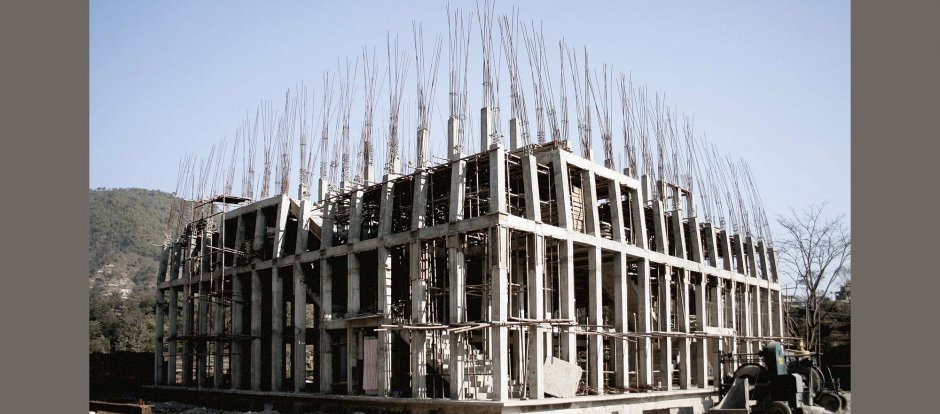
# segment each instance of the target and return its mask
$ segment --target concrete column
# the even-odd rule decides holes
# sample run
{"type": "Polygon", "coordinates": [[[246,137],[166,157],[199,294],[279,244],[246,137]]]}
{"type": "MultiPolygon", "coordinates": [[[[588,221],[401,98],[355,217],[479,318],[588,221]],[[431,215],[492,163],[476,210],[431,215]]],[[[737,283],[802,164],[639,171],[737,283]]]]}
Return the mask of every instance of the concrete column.
{"type": "MultiPolygon", "coordinates": [[[[752,310],[751,286],[743,283],[739,285],[743,292],[744,303],[743,305],[744,313],[743,311],[744,321],[738,321],[739,325],[743,322],[743,328],[744,336],[750,337],[754,335],[751,308],[752,310]]],[[[746,342],[745,352],[748,353],[752,352],[751,341],[749,338],[746,342]]]]}
{"type": "MultiPolygon", "coordinates": [[[[709,353],[708,348],[709,339],[701,338],[697,338],[694,349],[694,365],[692,369],[693,380],[699,388],[704,388],[707,386],[708,364],[709,353]]],[[[695,299],[697,319],[697,326],[695,330],[702,332],[707,324],[707,311],[705,290],[707,289],[707,275],[702,274],[700,280],[696,285],[695,294],[695,299]]]]}
{"type": "MultiPolygon", "coordinates": [[[[734,260],[734,270],[738,273],[745,275],[749,274],[745,262],[744,249],[742,237],[738,234],[731,243],[731,249],[733,250],[734,260]]],[[[726,232],[730,240],[733,236],[726,232]]]]}
{"type": "MultiPolygon", "coordinates": [[[[224,333],[224,308],[221,293],[223,289],[221,285],[217,289],[220,295],[211,297],[211,307],[213,315],[213,323],[212,332],[215,338],[214,342],[213,369],[213,387],[219,389],[223,389],[223,357],[224,351],[221,337],[224,333]]],[[[221,268],[217,270],[218,279],[218,283],[223,283],[222,270],[221,268]]]]}
{"type": "Polygon", "coordinates": [[[640,195],[640,191],[636,190],[633,190],[630,207],[632,211],[632,217],[633,221],[632,225],[636,246],[642,249],[650,249],[648,243],[647,230],[644,209],[644,200],[640,195]]]}
{"type": "MultiPolygon", "coordinates": [[[[508,228],[499,226],[492,229],[490,238],[491,254],[490,264],[491,268],[492,318],[494,322],[508,322],[509,285],[508,281],[509,269],[509,243],[508,228]]],[[[508,329],[505,325],[490,328],[492,372],[493,400],[504,401],[509,398],[508,380],[509,378],[508,359],[508,329]]]]}
{"type": "Polygon", "coordinates": [[[257,391],[261,390],[261,351],[262,341],[260,336],[262,332],[262,324],[261,320],[262,310],[262,284],[260,276],[256,270],[252,270],[251,275],[251,333],[252,337],[251,344],[251,360],[250,369],[251,389],[257,391]]]}
{"type": "Polygon", "coordinates": [[[275,226],[276,226],[273,250],[273,257],[278,258],[284,254],[286,231],[286,227],[289,209],[291,202],[289,197],[281,193],[280,199],[277,205],[277,212],[275,226]]]}
{"type": "Polygon", "coordinates": [[[184,386],[192,386],[193,366],[194,355],[193,348],[193,340],[189,338],[193,335],[193,306],[192,285],[187,284],[184,291],[183,314],[183,331],[186,338],[183,342],[182,382],[184,386]]]}
{"type": "Polygon", "coordinates": [[[774,249],[771,247],[767,249],[768,265],[769,270],[770,274],[770,280],[775,283],[779,283],[779,278],[777,272],[777,266],[776,253],[774,249]]]}
{"type": "Polygon", "coordinates": [[[168,334],[171,339],[168,345],[166,384],[172,385],[176,384],[177,354],[178,341],[176,338],[178,334],[177,330],[178,320],[178,289],[172,287],[167,290],[168,295],[167,299],[168,315],[168,334]]]}
{"type": "MultiPolygon", "coordinates": [[[[665,266],[665,271],[660,274],[659,283],[659,305],[660,329],[664,332],[672,332],[671,322],[672,318],[672,303],[670,289],[672,279],[670,266],[665,266]]],[[[664,389],[669,390],[673,389],[672,374],[674,367],[672,356],[672,350],[673,340],[669,336],[661,339],[663,345],[660,349],[661,354],[660,363],[660,379],[661,385],[664,389]]]]}
{"type": "Polygon", "coordinates": [[[347,389],[346,391],[348,395],[354,395],[358,387],[356,381],[354,381],[353,373],[355,372],[360,354],[361,329],[354,329],[348,328],[345,330],[347,341],[346,339],[347,357],[346,363],[347,365],[347,389]]]}
{"type": "Polygon", "coordinates": [[[394,177],[391,175],[384,175],[383,180],[380,207],[378,229],[378,238],[383,238],[391,233],[391,227],[393,211],[392,205],[393,201],[393,190],[394,184],[390,180],[394,177]]]}
{"type": "Polygon", "coordinates": [[[429,133],[428,129],[419,127],[417,131],[417,142],[416,147],[417,157],[417,165],[418,169],[426,169],[430,164],[430,150],[429,133]]]}
{"type": "Polygon", "coordinates": [[[447,126],[448,146],[448,154],[451,161],[457,160],[463,157],[463,151],[459,141],[459,131],[461,124],[461,120],[455,117],[449,117],[447,126]]]}
{"type": "Polygon", "coordinates": [[[492,112],[489,107],[481,108],[480,123],[480,150],[481,152],[491,148],[491,144],[496,144],[492,138],[493,131],[492,112]]]}
{"type": "Polygon", "coordinates": [[[769,281],[770,279],[768,271],[768,258],[766,245],[763,241],[759,241],[756,245],[755,253],[758,259],[759,271],[760,277],[762,280],[769,281]]]}
{"type": "MultiPolygon", "coordinates": [[[[164,355],[164,335],[165,295],[165,290],[158,288],[155,299],[155,332],[154,355],[154,385],[162,385],[165,381],[165,375],[163,371],[164,355]]],[[[164,244],[162,250],[160,258],[159,269],[157,273],[157,285],[166,280],[166,274],[170,257],[172,250],[167,244],[164,244]]]]}
{"type": "Polygon", "coordinates": [[[232,326],[232,333],[237,338],[231,342],[230,370],[232,381],[232,389],[239,389],[243,387],[242,380],[244,349],[243,342],[237,336],[243,335],[244,331],[243,309],[245,300],[243,291],[244,291],[242,279],[239,274],[232,274],[232,304],[231,308],[232,326]]]}
{"type": "MultiPolygon", "coordinates": [[[[638,307],[639,312],[637,324],[638,331],[641,333],[648,333],[652,331],[651,308],[651,285],[650,264],[648,258],[639,258],[638,269],[638,295],[641,302],[638,307]]],[[[637,344],[639,351],[638,371],[639,381],[641,385],[648,385],[653,384],[653,359],[651,338],[647,336],[638,339],[637,344]]]]}
{"type": "Polygon", "coordinates": [[[361,220],[363,208],[363,191],[357,191],[351,192],[349,229],[348,244],[352,244],[359,241],[361,238],[361,220]]]}
{"type": "Polygon", "coordinates": [[[570,231],[572,228],[571,202],[568,165],[563,157],[561,151],[556,151],[553,156],[552,161],[555,189],[556,203],[558,218],[558,226],[570,231]]]}
{"type": "Polygon", "coordinates": [[[508,213],[507,206],[506,169],[505,154],[505,149],[500,145],[496,145],[489,154],[490,194],[490,213],[498,213],[508,213]]]}
{"type": "Polygon", "coordinates": [[[164,299],[165,293],[165,289],[158,289],[156,294],[155,317],[155,333],[154,356],[154,385],[162,385],[165,381],[165,375],[163,367],[164,359],[164,321],[165,303],[164,299]]]}
{"type": "Polygon", "coordinates": [[[723,260],[721,267],[725,270],[731,271],[734,269],[732,261],[733,261],[733,255],[731,245],[731,237],[730,233],[726,230],[719,230],[719,243],[722,247],[724,253],[723,260]]]}
{"type": "Polygon", "coordinates": [[[280,269],[276,266],[272,268],[271,291],[272,304],[271,311],[271,391],[280,391],[284,374],[284,340],[283,336],[284,316],[283,277],[280,273],[280,269]]]}
{"type": "Polygon", "coordinates": [[[321,177],[318,181],[318,201],[322,202],[326,200],[327,198],[329,188],[329,184],[325,179],[321,177]]]}
{"type": "Polygon", "coordinates": [[[209,349],[209,340],[204,338],[208,338],[209,331],[208,326],[209,307],[207,302],[211,299],[202,292],[195,299],[199,301],[196,310],[196,333],[201,336],[206,335],[197,340],[195,353],[196,357],[196,373],[197,381],[196,386],[201,389],[207,385],[206,381],[208,366],[207,362],[209,349]]]}
{"type": "Polygon", "coordinates": [[[293,271],[293,291],[294,295],[292,307],[293,313],[293,342],[291,355],[292,357],[292,374],[294,385],[294,392],[301,392],[305,386],[306,376],[306,295],[307,289],[304,272],[301,264],[296,261],[293,271]]]}
{"type": "Polygon", "coordinates": [[[513,118],[509,120],[510,150],[515,150],[521,148],[525,145],[522,135],[522,129],[521,122],[517,118],[513,118]]]}
{"type": "Polygon", "coordinates": [[[346,317],[352,317],[360,314],[361,304],[360,262],[358,255],[354,253],[350,253],[346,256],[347,262],[347,304],[346,317]]]}
{"type": "MultiPolygon", "coordinates": [[[[412,274],[412,324],[425,324],[428,320],[426,311],[427,293],[427,279],[423,247],[421,241],[412,241],[410,245],[410,267],[412,274]]],[[[426,333],[422,330],[411,330],[412,394],[413,398],[427,398],[426,375],[426,333]]]]}
{"type": "Polygon", "coordinates": [[[582,178],[584,206],[586,211],[585,218],[585,231],[589,234],[600,237],[600,225],[598,215],[597,188],[593,171],[585,170],[581,174],[582,178]]]}
{"type": "Polygon", "coordinates": [[[335,203],[328,200],[323,203],[323,216],[321,230],[321,250],[332,247],[336,212],[336,203],[335,203]]]}
{"type": "MultiPolygon", "coordinates": [[[[333,373],[332,368],[332,352],[330,335],[324,324],[321,323],[319,333],[319,342],[317,350],[319,354],[320,390],[321,393],[327,394],[332,392],[333,373]]],[[[320,317],[321,321],[325,321],[332,320],[332,267],[327,259],[320,259],[321,279],[321,288],[320,293],[321,313],[320,317]]]]}
{"type": "Polygon", "coordinates": [[[619,182],[607,179],[609,199],[609,203],[611,211],[612,240],[624,243],[629,243],[624,232],[624,215],[621,197],[622,199],[621,188],[619,182]]]}
{"type": "MultiPolygon", "coordinates": [[[[465,293],[466,271],[461,239],[459,235],[448,235],[446,241],[448,255],[449,289],[449,323],[456,324],[465,322],[465,293]]],[[[463,342],[466,338],[462,335],[451,333],[449,339],[450,354],[448,364],[450,379],[450,391],[451,399],[460,400],[465,398],[464,376],[466,359],[466,347],[463,342]]]]}
{"type": "MultiPolygon", "coordinates": [[[[602,250],[597,247],[590,247],[588,258],[588,285],[589,293],[588,316],[588,324],[594,326],[593,331],[603,331],[599,325],[603,325],[602,311],[602,265],[602,250]]],[[[603,363],[603,337],[599,335],[588,335],[588,386],[596,387],[599,395],[603,393],[604,384],[603,363]]]]}
{"type": "Polygon", "coordinates": [[[682,210],[675,210],[670,218],[672,225],[672,234],[675,245],[674,248],[676,257],[686,259],[686,243],[684,231],[683,214],[682,210]]]}
{"type": "MultiPolygon", "coordinates": [[[[574,249],[573,242],[569,240],[561,240],[559,243],[559,269],[560,273],[559,277],[560,315],[562,319],[576,321],[574,296],[575,292],[574,283],[574,249]]],[[[571,326],[561,327],[560,345],[561,359],[573,363],[577,363],[576,328],[571,326]]]]}
{"type": "MultiPolygon", "coordinates": [[[[625,253],[617,252],[615,256],[615,260],[613,269],[614,287],[613,298],[614,296],[614,330],[619,333],[628,333],[629,329],[628,282],[627,277],[627,257],[625,253]]],[[[630,362],[629,353],[629,342],[625,339],[614,339],[614,354],[616,355],[614,359],[615,381],[616,385],[624,387],[629,387],[629,381],[630,362]]]]}
{"type": "Polygon", "coordinates": [[[171,252],[171,257],[169,273],[167,279],[169,281],[179,279],[180,275],[179,274],[181,266],[182,246],[179,242],[172,243],[171,252]]]}
{"type": "MultiPolygon", "coordinates": [[[[382,313],[382,323],[390,322],[391,312],[391,256],[388,248],[384,246],[377,247],[378,277],[378,308],[382,313]]],[[[390,392],[391,370],[391,348],[392,332],[387,331],[378,331],[378,347],[377,356],[378,372],[377,387],[379,396],[388,396],[390,392]]],[[[380,236],[384,234],[380,231],[380,236]]]]}
{"type": "Polygon", "coordinates": [[[654,250],[657,252],[667,254],[669,251],[668,241],[665,232],[666,229],[665,224],[664,209],[662,200],[658,199],[652,200],[655,235],[655,241],[654,250]]]}
{"type": "Polygon", "coordinates": [[[752,318],[754,336],[760,337],[764,335],[761,314],[762,306],[761,302],[762,298],[762,290],[757,284],[751,287],[754,296],[752,302],[753,310],[754,314],[752,318]]]}
{"type": "MultiPolygon", "coordinates": [[[[239,389],[243,386],[241,377],[242,371],[244,352],[243,342],[237,336],[245,334],[243,333],[244,322],[243,317],[244,301],[245,303],[243,283],[239,274],[232,274],[232,298],[231,307],[232,335],[236,335],[236,338],[230,342],[230,355],[229,362],[230,366],[231,384],[231,389],[239,389]]],[[[236,250],[240,250],[245,238],[245,220],[241,214],[236,218],[235,247],[236,250]]],[[[236,262],[231,265],[236,268],[239,255],[234,255],[236,262]]]]}
{"type": "Polygon", "coordinates": [[[526,218],[537,222],[541,222],[540,199],[538,179],[538,166],[536,158],[533,154],[526,154],[522,157],[521,162],[524,184],[524,188],[526,203],[526,218]]]}
{"type": "Polygon", "coordinates": [[[690,260],[700,263],[705,263],[705,255],[702,246],[702,242],[701,227],[699,223],[698,218],[693,216],[688,218],[690,239],[685,241],[687,242],[690,248],[691,255],[690,260]]]}
{"type": "MultiPolygon", "coordinates": [[[[530,318],[541,320],[545,318],[544,305],[544,270],[545,256],[544,251],[545,241],[543,236],[539,235],[528,235],[530,248],[528,272],[526,281],[530,318]]],[[[544,346],[546,331],[542,328],[534,326],[529,328],[528,343],[528,373],[527,377],[529,398],[539,399],[544,397],[544,390],[545,382],[543,370],[543,365],[546,359],[544,346]]]]}
{"type": "Polygon", "coordinates": [[[721,268],[722,265],[717,262],[717,240],[714,226],[710,223],[706,223],[701,230],[701,236],[705,243],[705,249],[702,256],[703,260],[707,258],[709,263],[712,267],[721,268]]]}
{"type": "Polygon", "coordinates": [[[465,184],[466,164],[466,160],[459,160],[451,163],[451,179],[450,186],[449,215],[448,220],[451,222],[456,222],[464,218],[464,203],[466,188],[465,184]]]}
{"type": "Polygon", "coordinates": [[[425,226],[427,211],[427,190],[429,178],[429,174],[425,171],[422,171],[414,175],[413,188],[412,222],[411,229],[414,230],[421,228],[425,226]]]}
{"type": "MultiPolygon", "coordinates": [[[[690,317],[689,290],[689,272],[683,268],[679,270],[680,277],[676,279],[679,303],[678,314],[678,330],[687,334],[691,334],[690,317]]],[[[691,355],[691,338],[687,336],[677,339],[677,345],[679,349],[679,382],[678,386],[682,389],[690,389],[692,376],[691,355]]]]}
{"type": "Polygon", "coordinates": [[[755,246],[751,237],[752,236],[746,236],[744,244],[744,251],[745,263],[747,270],[747,274],[752,277],[756,279],[760,280],[758,272],[758,266],[756,253],[755,246]]]}
{"type": "Polygon", "coordinates": [[[774,310],[772,304],[772,293],[771,289],[767,288],[762,288],[763,292],[762,294],[765,298],[765,310],[764,308],[765,315],[762,322],[762,335],[767,336],[774,336],[773,327],[774,310]]]}
{"type": "MultiPolygon", "coordinates": [[[[731,288],[728,293],[728,298],[729,296],[731,310],[730,319],[730,328],[734,331],[736,335],[740,335],[743,333],[738,330],[739,326],[737,312],[737,292],[738,286],[737,282],[732,281],[730,282],[731,288]]],[[[729,352],[734,353],[738,353],[737,341],[732,338],[729,348],[729,352]]]]}

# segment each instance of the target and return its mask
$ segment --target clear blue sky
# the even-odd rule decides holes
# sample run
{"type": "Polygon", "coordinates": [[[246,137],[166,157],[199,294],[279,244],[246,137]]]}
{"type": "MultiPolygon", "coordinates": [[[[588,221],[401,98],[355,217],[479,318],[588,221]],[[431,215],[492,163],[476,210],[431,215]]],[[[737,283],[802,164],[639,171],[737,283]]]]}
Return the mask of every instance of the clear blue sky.
{"type": "MultiPolygon", "coordinates": [[[[616,71],[631,72],[634,81],[666,94],[667,103],[694,116],[697,133],[702,131],[726,153],[749,159],[770,217],[827,200],[830,214],[850,214],[850,10],[848,1],[799,2],[747,1],[576,2],[564,1],[500,1],[496,4],[497,14],[518,6],[524,20],[542,21],[549,45],[563,37],[570,46],[587,46],[594,67],[605,61],[616,71]]],[[[284,91],[301,82],[318,91],[323,70],[334,70],[339,58],[360,56],[363,46],[378,47],[380,68],[384,65],[385,32],[400,33],[402,47],[412,53],[411,21],[423,22],[426,39],[438,31],[446,36],[447,22],[444,2],[420,1],[285,2],[211,1],[124,2],[95,0],[90,8],[90,187],[137,187],[174,191],[179,159],[186,153],[207,154],[213,143],[225,137],[231,138],[248,110],[253,112],[261,99],[283,102],[284,91]]],[[[470,110],[479,109],[480,82],[470,79],[470,110]]],[[[446,49],[438,90],[446,92],[446,49]]],[[[470,53],[480,53],[479,33],[473,32],[470,53]]],[[[472,13],[474,2],[453,2],[472,13]]],[[[614,132],[619,132],[619,110],[615,105],[614,132]]],[[[471,60],[471,75],[480,71],[479,61],[471,60]]],[[[437,106],[446,111],[446,101],[441,94],[437,106]]],[[[406,94],[413,96],[413,81],[406,86],[406,94]]],[[[438,111],[433,124],[439,125],[443,117],[438,111]]],[[[358,122],[353,121],[353,136],[358,136],[358,122]]],[[[384,116],[384,98],[376,118],[384,116]]]]}

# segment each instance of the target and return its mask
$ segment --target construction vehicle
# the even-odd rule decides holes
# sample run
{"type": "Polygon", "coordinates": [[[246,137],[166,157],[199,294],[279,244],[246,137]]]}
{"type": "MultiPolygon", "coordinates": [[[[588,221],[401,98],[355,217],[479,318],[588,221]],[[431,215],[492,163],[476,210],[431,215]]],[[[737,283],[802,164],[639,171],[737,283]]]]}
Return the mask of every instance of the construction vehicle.
{"type": "Polygon", "coordinates": [[[718,368],[728,363],[737,364],[737,368],[732,375],[725,377],[719,388],[720,402],[709,410],[710,414],[754,413],[775,414],[802,414],[804,405],[819,406],[829,411],[838,412],[846,403],[845,397],[840,393],[838,381],[830,379],[826,381],[814,355],[803,350],[786,351],[782,343],[769,341],[760,352],[748,354],[725,354],[720,356],[718,368]]]}

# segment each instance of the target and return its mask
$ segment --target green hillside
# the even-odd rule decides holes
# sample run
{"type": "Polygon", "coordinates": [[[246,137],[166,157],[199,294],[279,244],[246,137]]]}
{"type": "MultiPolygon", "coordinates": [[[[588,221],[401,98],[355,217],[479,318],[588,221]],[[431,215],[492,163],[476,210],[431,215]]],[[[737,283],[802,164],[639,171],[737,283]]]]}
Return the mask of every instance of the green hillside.
{"type": "Polygon", "coordinates": [[[132,351],[140,352],[152,351],[154,291],[159,256],[165,236],[167,219],[171,204],[177,200],[172,194],[159,191],[142,189],[97,189],[90,191],[90,222],[89,305],[90,351],[95,352],[132,351]]]}

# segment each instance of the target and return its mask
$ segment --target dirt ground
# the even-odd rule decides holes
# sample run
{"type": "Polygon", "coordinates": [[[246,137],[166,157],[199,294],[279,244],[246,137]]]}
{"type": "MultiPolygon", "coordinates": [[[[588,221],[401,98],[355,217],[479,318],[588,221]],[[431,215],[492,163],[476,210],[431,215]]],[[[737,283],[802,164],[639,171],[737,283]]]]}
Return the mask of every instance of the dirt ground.
{"type": "MultiPolygon", "coordinates": [[[[282,414],[276,410],[254,411],[227,411],[189,405],[172,402],[147,402],[153,405],[152,410],[153,414],[282,414]]],[[[820,407],[812,407],[806,406],[804,409],[804,414],[832,414],[832,413],[820,407]]],[[[842,409],[838,414],[851,414],[851,394],[847,392],[843,392],[848,402],[848,406],[842,409]]],[[[317,412],[311,412],[310,414],[322,414],[317,412]]]]}

